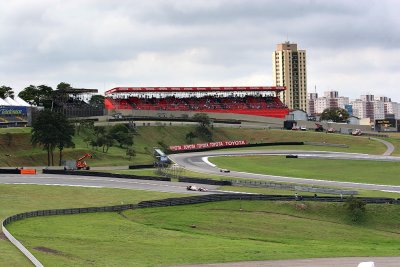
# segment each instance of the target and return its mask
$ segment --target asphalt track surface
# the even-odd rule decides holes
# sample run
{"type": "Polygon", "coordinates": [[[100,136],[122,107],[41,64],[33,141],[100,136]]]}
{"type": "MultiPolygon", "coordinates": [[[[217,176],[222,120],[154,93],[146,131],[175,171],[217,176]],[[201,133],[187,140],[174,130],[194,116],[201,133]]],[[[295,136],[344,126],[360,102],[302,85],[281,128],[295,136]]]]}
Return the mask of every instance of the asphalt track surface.
{"type": "Polygon", "coordinates": [[[219,193],[223,191],[216,190],[217,186],[210,185],[204,186],[210,191],[206,192],[187,191],[185,187],[191,183],[182,183],[162,181],[140,180],[133,179],[111,178],[103,177],[81,176],[46,174],[27,175],[11,174],[0,174],[0,184],[30,184],[43,185],[87,187],[100,188],[110,188],[142,190],[162,192],[188,194],[206,194],[219,193]]]}
{"type": "Polygon", "coordinates": [[[339,187],[355,189],[378,190],[382,191],[399,192],[400,194],[400,186],[384,185],[361,183],[343,182],[323,180],[314,179],[298,178],[271,175],[267,175],[233,171],[228,173],[220,172],[220,169],[216,166],[208,161],[208,158],[218,156],[238,156],[261,155],[296,155],[300,158],[317,158],[334,159],[357,160],[387,161],[396,162],[400,162],[400,157],[387,156],[381,155],[373,155],[353,153],[314,151],[288,150],[239,150],[235,151],[213,151],[189,153],[175,154],[169,156],[175,163],[189,170],[202,173],[225,176],[230,179],[241,178],[300,184],[314,185],[328,187],[339,187]]]}

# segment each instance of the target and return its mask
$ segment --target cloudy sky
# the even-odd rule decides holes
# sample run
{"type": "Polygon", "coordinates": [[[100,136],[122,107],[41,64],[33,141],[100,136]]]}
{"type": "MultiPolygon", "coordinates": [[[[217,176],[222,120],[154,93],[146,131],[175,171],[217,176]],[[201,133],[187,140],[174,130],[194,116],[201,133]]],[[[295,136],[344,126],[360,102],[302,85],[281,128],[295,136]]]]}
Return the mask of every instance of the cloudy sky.
{"type": "Polygon", "coordinates": [[[0,2],[0,85],[11,86],[17,93],[30,84],[38,85],[45,84],[54,87],[61,81],[69,83],[78,88],[98,88],[101,92],[117,86],[201,86],[272,85],[272,63],[271,55],[277,44],[288,40],[297,43],[299,48],[307,50],[308,91],[322,93],[328,90],[337,90],[341,95],[353,98],[369,93],[379,96],[388,96],[400,103],[400,15],[400,1],[370,0],[337,1],[315,0],[290,1],[248,0],[56,0],[13,0],[0,2]]]}

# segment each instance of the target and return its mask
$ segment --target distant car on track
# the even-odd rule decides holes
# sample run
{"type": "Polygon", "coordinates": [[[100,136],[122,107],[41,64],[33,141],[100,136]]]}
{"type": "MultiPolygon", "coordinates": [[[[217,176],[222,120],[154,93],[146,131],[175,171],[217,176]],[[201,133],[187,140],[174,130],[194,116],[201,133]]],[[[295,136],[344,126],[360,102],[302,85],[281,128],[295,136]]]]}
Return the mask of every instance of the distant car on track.
{"type": "Polygon", "coordinates": [[[225,169],[220,169],[220,172],[229,173],[230,171],[231,170],[225,169]]]}
{"type": "Polygon", "coordinates": [[[201,187],[197,187],[193,185],[189,185],[188,187],[187,185],[187,190],[190,191],[199,191],[204,192],[208,191],[208,189],[201,187]]]}

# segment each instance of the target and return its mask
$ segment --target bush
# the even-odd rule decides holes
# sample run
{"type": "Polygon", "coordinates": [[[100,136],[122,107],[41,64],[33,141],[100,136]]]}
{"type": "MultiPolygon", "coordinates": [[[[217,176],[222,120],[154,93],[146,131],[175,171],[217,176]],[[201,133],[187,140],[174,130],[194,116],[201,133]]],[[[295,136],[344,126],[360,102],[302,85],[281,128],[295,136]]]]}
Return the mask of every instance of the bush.
{"type": "Polygon", "coordinates": [[[364,219],[366,210],[366,203],[361,200],[357,199],[353,197],[351,197],[347,199],[344,205],[352,222],[354,223],[358,223],[362,221],[364,219]]]}

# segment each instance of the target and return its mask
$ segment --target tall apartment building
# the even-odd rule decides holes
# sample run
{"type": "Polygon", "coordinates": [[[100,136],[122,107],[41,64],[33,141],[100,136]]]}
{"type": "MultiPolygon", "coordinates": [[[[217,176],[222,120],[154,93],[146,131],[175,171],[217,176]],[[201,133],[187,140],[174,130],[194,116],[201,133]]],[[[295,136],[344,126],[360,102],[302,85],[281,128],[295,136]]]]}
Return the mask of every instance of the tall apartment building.
{"type": "Polygon", "coordinates": [[[282,93],[280,97],[282,102],[290,109],[299,109],[307,111],[307,86],[306,63],[306,50],[297,50],[297,44],[286,42],[278,45],[272,55],[273,69],[273,80],[274,86],[286,86],[286,91],[282,93]]]}
{"type": "Polygon", "coordinates": [[[385,103],[385,102],[378,98],[376,99],[375,100],[374,95],[361,95],[361,99],[358,99],[351,102],[351,103],[353,110],[353,115],[359,118],[369,118],[371,122],[377,119],[384,119],[386,114],[385,110],[385,106],[388,107],[385,103]]]}
{"type": "Polygon", "coordinates": [[[328,92],[324,92],[324,97],[320,97],[316,94],[313,95],[309,94],[308,101],[309,110],[309,114],[313,115],[317,114],[321,114],[325,109],[330,108],[344,108],[346,107],[344,106],[349,104],[349,98],[347,97],[339,97],[339,95],[338,91],[326,91],[328,92]]]}
{"type": "Polygon", "coordinates": [[[315,101],[318,97],[318,93],[310,93],[308,94],[307,105],[307,110],[308,114],[313,114],[317,113],[315,111],[315,101]]]}

